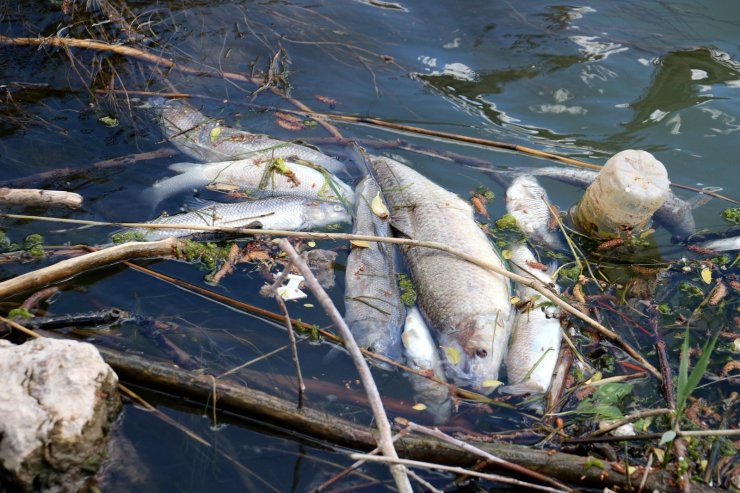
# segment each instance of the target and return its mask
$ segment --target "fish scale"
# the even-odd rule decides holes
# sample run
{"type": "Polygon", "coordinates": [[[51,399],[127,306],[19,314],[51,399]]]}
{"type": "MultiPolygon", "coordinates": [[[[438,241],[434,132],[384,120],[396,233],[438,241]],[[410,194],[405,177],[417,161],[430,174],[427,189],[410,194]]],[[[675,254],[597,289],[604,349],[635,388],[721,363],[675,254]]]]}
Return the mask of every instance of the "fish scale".
{"type": "MultiPolygon", "coordinates": [[[[363,348],[397,361],[402,358],[401,332],[406,312],[405,307],[401,301],[396,278],[395,246],[378,242],[369,242],[367,247],[353,246],[347,260],[345,280],[345,320],[359,346],[363,348]]],[[[356,189],[357,202],[353,233],[359,235],[390,236],[390,227],[387,219],[383,220],[375,215],[371,209],[371,202],[379,191],[377,183],[369,175],[359,183],[356,189]]]]}
{"type": "Polygon", "coordinates": [[[347,171],[343,163],[317,150],[301,145],[271,138],[265,135],[252,133],[244,130],[221,125],[218,121],[208,117],[183,101],[160,98],[152,98],[147,102],[166,138],[183,153],[202,162],[222,161],[257,157],[280,158],[303,162],[322,167],[332,173],[342,173],[347,171]]]}
{"type": "MultiPolygon", "coordinates": [[[[483,386],[494,385],[506,350],[512,317],[510,301],[510,284],[506,278],[446,252],[418,247],[403,247],[402,251],[417,290],[419,307],[430,325],[435,329],[437,340],[444,353],[447,376],[460,385],[483,386]]],[[[413,239],[439,242],[503,268],[503,263],[494,248],[474,221],[472,208],[456,195],[440,187],[417,172],[395,160],[386,157],[368,156],[368,164],[383,192],[391,211],[392,225],[400,234],[413,239]]]]}
{"type": "MultiPolygon", "coordinates": [[[[273,197],[257,201],[230,203],[202,202],[197,210],[170,216],[163,216],[147,223],[155,225],[191,225],[221,227],[248,227],[266,229],[302,230],[350,221],[350,217],[343,207],[334,203],[314,201],[298,197],[273,197]]],[[[149,242],[173,236],[178,237],[193,235],[211,236],[207,233],[192,230],[135,228],[127,231],[143,236],[149,242]]]]}

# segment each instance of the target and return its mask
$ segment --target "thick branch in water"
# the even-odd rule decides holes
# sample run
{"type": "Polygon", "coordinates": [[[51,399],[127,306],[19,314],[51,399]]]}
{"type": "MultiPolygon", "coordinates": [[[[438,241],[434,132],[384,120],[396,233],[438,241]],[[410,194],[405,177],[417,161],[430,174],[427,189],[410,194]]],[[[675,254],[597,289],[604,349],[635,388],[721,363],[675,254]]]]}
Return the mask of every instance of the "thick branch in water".
{"type": "MultiPolygon", "coordinates": [[[[214,384],[212,377],[205,375],[197,375],[179,368],[110,350],[101,347],[100,351],[107,363],[111,365],[122,380],[153,389],[173,394],[196,402],[197,412],[203,412],[203,406],[213,403],[212,393],[215,389],[219,410],[260,419],[272,425],[295,431],[307,436],[332,443],[337,446],[370,451],[377,445],[371,429],[309,407],[298,410],[293,403],[256,390],[219,380],[214,384]]],[[[475,443],[477,447],[506,460],[565,482],[601,488],[607,487],[625,489],[628,484],[628,478],[609,462],[563,453],[533,449],[524,446],[496,443],[475,443]]],[[[480,459],[475,455],[434,438],[410,437],[401,438],[397,447],[399,455],[406,458],[450,465],[470,466],[480,459]]],[[[647,475],[646,491],[678,491],[668,473],[656,471],[647,475]]],[[[717,491],[695,482],[692,486],[695,492],[717,491]]],[[[642,474],[634,473],[633,478],[639,478],[642,474]]]]}

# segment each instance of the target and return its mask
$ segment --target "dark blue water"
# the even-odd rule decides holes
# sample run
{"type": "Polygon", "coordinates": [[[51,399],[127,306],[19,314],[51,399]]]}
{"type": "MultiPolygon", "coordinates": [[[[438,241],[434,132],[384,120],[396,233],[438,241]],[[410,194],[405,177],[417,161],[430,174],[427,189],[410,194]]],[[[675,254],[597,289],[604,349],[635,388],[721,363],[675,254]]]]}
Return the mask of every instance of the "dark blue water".
{"type": "MultiPolygon", "coordinates": [[[[318,111],[364,116],[538,148],[602,165],[615,152],[633,147],[650,151],[665,165],[672,181],[695,187],[721,187],[727,195],[739,197],[737,167],[740,67],[738,60],[740,14],[733,1],[618,2],[598,1],[576,7],[549,2],[450,2],[425,0],[402,2],[406,10],[385,9],[351,1],[289,2],[190,2],[130,3],[136,30],[149,38],[149,49],[185,65],[242,73],[264,69],[280,47],[290,57],[287,76],[291,96],[318,111]],[[337,101],[333,109],[316,99],[317,94],[337,101]]],[[[10,180],[61,167],[83,168],[101,160],[168,147],[156,130],[136,109],[136,95],[111,97],[89,92],[88,88],[142,90],[165,90],[149,65],[113,55],[55,48],[0,47],[0,180],[10,180]],[[119,124],[108,128],[100,118],[115,117],[119,124]]],[[[279,491],[305,491],[349,463],[346,457],[242,424],[220,423],[214,428],[208,417],[181,411],[170,401],[161,403],[164,412],[191,428],[253,472],[246,472],[145,412],[128,405],[118,435],[129,441],[148,471],[139,485],[129,479],[111,479],[109,491],[268,491],[262,479],[279,491]]],[[[133,271],[114,267],[97,270],[57,296],[47,308],[58,314],[113,306],[179,324],[171,340],[196,356],[216,375],[287,343],[282,327],[232,310],[133,271]]],[[[24,210],[28,213],[105,221],[149,220],[153,213],[138,199],[142,189],[170,173],[166,166],[186,158],[174,156],[55,181],[48,186],[76,191],[86,198],[82,211],[24,210]]],[[[319,127],[293,132],[277,126],[271,112],[254,111],[248,103],[291,108],[288,102],[264,90],[252,100],[253,85],[171,71],[168,78],[178,91],[192,94],[205,113],[224,118],[228,123],[286,139],[321,139],[328,135],[319,127]]],[[[370,425],[368,412],[341,399],[344,386],[358,389],[355,371],[343,354],[325,364],[328,346],[299,343],[305,377],[335,385],[309,394],[311,404],[370,425]]],[[[93,19],[64,17],[53,4],[6,2],[0,11],[0,34],[15,37],[60,34],[83,38],[114,32],[88,27],[93,19]]],[[[489,209],[493,218],[504,214],[503,191],[483,172],[437,157],[392,149],[383,151],[402,157],[429,178],[465,197],[479,185],[493,190],[497,197],[489,209]]],[[[459,153],[500,166],[542,167],[555,164],[527,155],[393,133],[364,125],[336,124],[344,137],[356,139],[403,139],[423,147],[459,153]]],[[[30,232],[43,232],[48,244],[105,243],[112,229],[77,230],[67,225],[3,220],[2,227],[15,242],[30,232]]],[[[276,312],[275,303],[256,293],[264,281],[256,265],[244,264],[212,290],[276,312]]],[[[483,432],[521,428],[521,416],[510,412],[477,413],[463,405],[460,423],[483,432]]],[[[720,232],[730,225],[718,215],[728,204],[715,199],[694,212],[699,228],[720,232]]],[[[173,262],[154,262],[151,268],[201,286],[207,271],[197,266],[173,262]]],[[[271,375],[292,375],[289,353],[284,351],[250,367],[269,381],[271,375]]],[[[383,394],[409,408],[405,381],[396,375],[377,374],[383,394]]],[[[163,356],[130,326],[116,329],[124,344],[153,357],[163,356]]],[[[543,179],[553,202],[564,208],[577,201],[580,190],[543,179]]],[[[341,305],[346,244],[320,241],[319,247],[338,250],[337,287],[330,293],[341,305]]],[[[290,316],[327,327],[328,321],[319,308],[291,303],[290,316]]],[[[682,255],[684,250],[670,244],[668,232],[658,230],[656,238],[665,255],[682,255]]],[[[3,265],[3,277],[31,269],[33,265],[3,265]]],[[[384,468],[370,468],[372,476],[387,481],[384,468]]],[[[653,382],[646,382],[642,392],[657,391],[653,382]]],[[[684,199],[694,194],[676,189],[684,199]]]]}

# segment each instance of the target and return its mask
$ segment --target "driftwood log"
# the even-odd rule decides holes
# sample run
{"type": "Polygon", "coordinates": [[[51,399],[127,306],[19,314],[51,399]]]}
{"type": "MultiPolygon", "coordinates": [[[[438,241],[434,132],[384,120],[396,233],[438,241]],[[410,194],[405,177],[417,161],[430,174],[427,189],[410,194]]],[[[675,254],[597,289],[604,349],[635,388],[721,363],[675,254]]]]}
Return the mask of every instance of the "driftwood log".
{"type": "MultiPolygon", "coordinates": [[[[205,375],[198,375],[171,365],[147,360],[141,357],[101,348],[100,352],[108,364],[112,366],[121,380],[147,388],[177,396],[195,405],[198,412],[203,412],[203,405],[210,405],[216,400],[219,411],[241,416],[263,420],[267,423],[313,438],[356,450],[371,451],[376,445],[372,429],[308,407],[299,410],[294,403],[275,397],[263,392],[205,375]],[[216,399],[211,395],[216,391],[216,399]]],[[[599,488],[605,487],[627,489],[630,482],[619,465],[605,461],[564,453],[540,450],[524,446],[502,443],[476,443],[476,446],[503,459],[569,483],[599,488]]],[[[399,440],[396,447],[400,456],[405,458],[458,466],[471,466],[477,462],[479,457],[432,437],[407,436],[399,440]]],[[[666,492],[679,491],[671,474],[657,470],[648,475],[643,491],[656,491],[666,492]]],[[[692,490],[696,492],[718,491],[702,484],[692,483],[692,490]]],[[[633,473],[631,484],[635,489],[642,478],[642,472],[633,473]]]]}
{"type": "Polygon", "coordinates": [[[58,206],[62,206],[74,209],[81,207],[83,201],[83,197],[77,193],[53,190],[0,188],[0,204],[31,206],[45,206],[49,207],[58,206]]]}

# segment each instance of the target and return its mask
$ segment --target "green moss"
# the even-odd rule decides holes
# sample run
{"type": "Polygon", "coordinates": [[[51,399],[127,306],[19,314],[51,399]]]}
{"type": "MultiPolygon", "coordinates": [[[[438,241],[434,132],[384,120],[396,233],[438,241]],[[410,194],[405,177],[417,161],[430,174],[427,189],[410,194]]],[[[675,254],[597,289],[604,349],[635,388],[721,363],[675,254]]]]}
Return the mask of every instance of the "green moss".
{"type": "Polygon", "coordinates": [[[135,241],[147,241],[146,235],[142,232],[138,231],[120,231],[111,235],[111,240],[114,244],[118,244],[135,241]]]}
{"type": "Polygon", "coordinates": [[[740,208],[726,208],[721,212],[721,217],[727,221],[736,224],[740,224],[740,208]]]}
{"type": "Polygon", "coordinates": [[[10,310],[7,316],[9,318],[20,317],[28,319],[28,318],[32,318],[33,316],[29,311],[24,308],[16,308],[11,310],[10,310]]]}
{"type": "Polygon", "coordinates": [[[474,193],[480,195],[486,199],[489,202],[493,201],[495,197],[495,194],[489,189],[485,187],[481,186],[480,186],[476,188],[474,193]]]}
{"type": "Polygon", "coordinates": [[[495,226],[500,229],[508,229],[519,230],[516,223],[516,219],[511,215],[507,213],[499,219],[495,221],[495,226]]]}
{"type": "Polygon", "coordinates": [[[401,274],[397,274],[397,280],[400,291],[401,292],[400,297],[402,302],[407,306],[411,307],[416,303],[417,295],[416,291],[414,289],[413,284],[411,280],[407,275],[401,274]]]}

